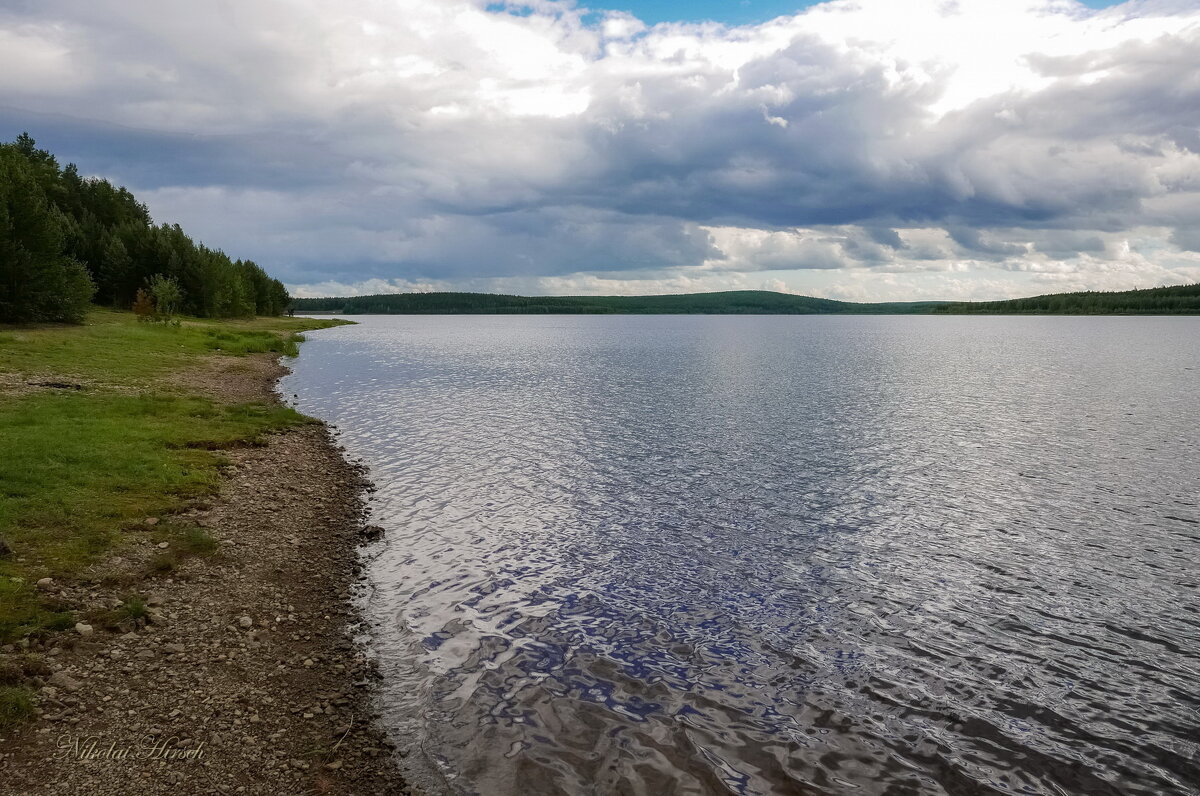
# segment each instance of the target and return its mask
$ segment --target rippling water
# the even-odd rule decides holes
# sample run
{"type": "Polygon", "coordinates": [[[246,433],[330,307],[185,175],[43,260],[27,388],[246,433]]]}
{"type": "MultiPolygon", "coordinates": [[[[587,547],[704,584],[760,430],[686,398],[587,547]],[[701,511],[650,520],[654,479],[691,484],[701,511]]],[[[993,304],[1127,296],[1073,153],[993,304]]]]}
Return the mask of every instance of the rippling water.
{"type": "Polygon", "coordinates": [[[373,552],[368,605],[384,675],[387,715],[415,767],[448,792],[494,795],[539,793],[1192,794],[1200,792],[1200,318],[1150,318],[501,316],[497,317],[366,317],[359,325],[311,334],[285,387],[303,410],[337,424],[350,451],[368,461],[376,484],[375,519],[388,533],[373,552]]]}

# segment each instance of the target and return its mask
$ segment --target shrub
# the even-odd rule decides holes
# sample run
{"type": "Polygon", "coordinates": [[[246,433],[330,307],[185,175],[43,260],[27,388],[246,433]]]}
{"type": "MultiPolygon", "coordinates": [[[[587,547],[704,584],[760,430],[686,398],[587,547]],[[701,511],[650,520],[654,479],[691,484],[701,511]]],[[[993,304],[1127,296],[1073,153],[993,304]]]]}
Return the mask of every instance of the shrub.
{"type": "Polygon", "coordinates": [[[138,288],[132,308],[139,321],[146,322],[153,320],[155,312],[155,306],[152,298],[149,292],[144,289],[138,288]]]}
{"type": "Polygon", "coordinates": [[[159,274],[155,274],[147,280],[149,293],[153,299],[155,313],[160,320],[169,320],[177,310],[183,298],[183,292],[177,279],[159,274]]]}

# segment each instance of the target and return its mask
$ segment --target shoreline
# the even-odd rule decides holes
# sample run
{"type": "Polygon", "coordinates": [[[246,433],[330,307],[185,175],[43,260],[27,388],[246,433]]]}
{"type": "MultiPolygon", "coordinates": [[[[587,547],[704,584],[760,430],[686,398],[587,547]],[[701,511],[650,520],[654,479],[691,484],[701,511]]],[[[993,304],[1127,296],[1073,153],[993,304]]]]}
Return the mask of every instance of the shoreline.
{"type": "MultiPolygon", "coordinates": [[[[0,667],[21,669],[36,694],[33,718],[0,735],[0,779],[21,794],[299,793],[392,795],[417,793],[405,781],[394,749],[374,710],[375,665],[353,635],[362,622],[353,597],[359,571],[367,483],[361,467],[348,462],[325,424],[317,421],[268,434],[261,446],[240,445],[226,451],[219,494],[174,515],[145,519],[149,527],[161,522],[194,527],[216,541],[212,554],[185,558],[162,576],[132,583],[122,576],[158,552],[152,540],[140,538],[110,552],[102,566],[77,582],[50,583],[38,588],[48,598],[94,610],[119,608],[132,590],[144,593],[145,611],[110,630],[91,625],[21,640],[0,650],[0,667]]],[[[289,371],[276,355],[261,354],[243,358],[211,357],[198,368],[171,374],[169,381],[222,402],[260,401],[279,406],[278,380],[289,371]]]]}

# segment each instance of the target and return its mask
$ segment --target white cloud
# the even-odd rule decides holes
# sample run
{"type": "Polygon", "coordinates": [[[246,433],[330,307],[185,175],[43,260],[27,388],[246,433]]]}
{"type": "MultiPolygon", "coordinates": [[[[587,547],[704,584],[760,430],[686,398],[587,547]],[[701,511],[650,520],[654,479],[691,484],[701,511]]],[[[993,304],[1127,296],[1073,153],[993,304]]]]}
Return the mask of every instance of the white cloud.
{"type": "Polygon", "coordinates": [[[61,41],[62,31],[51,24],[18,24],[8,28],[0,28],[0,90],[8,97],[26,97],[32,94],[70,92],[81,88],[79,77],[72,69],[69,51],[61,41]]]}

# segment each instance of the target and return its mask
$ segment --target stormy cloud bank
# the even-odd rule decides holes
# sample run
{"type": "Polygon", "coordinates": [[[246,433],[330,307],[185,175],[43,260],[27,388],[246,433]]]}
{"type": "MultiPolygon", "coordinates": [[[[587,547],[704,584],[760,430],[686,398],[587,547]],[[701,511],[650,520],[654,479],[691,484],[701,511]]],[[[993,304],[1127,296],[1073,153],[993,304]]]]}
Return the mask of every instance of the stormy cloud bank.
{"type": "Polygon", "coordinates": [[[534,293],[647,293],[766,287],[846,299],[993,298],[1069,289],[1114,289],[1200,281],[1200,8],[1193,2],[1138,0],[1097,12],[1071,1],[843,0],[751,27],[672,23],[648,27],[630,15],[544,1],[508,5],[484,2],[259,0],[202,4],[51,0],[0,4],[0,132],[10,139],[23,130],[87,171],[130,185],[160,221],[179,222],[207,243],[261,263],[304,296],[438,288],[534,293]]]}

